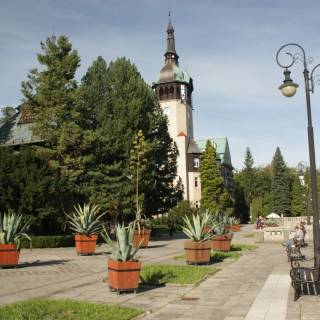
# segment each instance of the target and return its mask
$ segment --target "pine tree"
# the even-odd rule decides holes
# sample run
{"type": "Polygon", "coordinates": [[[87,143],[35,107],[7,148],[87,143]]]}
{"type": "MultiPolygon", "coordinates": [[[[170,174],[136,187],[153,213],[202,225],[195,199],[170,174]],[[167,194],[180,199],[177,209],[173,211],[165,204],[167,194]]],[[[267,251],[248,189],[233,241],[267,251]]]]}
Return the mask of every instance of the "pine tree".
{"type": "Polygon", "coordinates": [[[304,187],[301,184],[301,182],[298,175],[295,175],[293,179],[292,187],[291,200],[291,216],[302,216],[306,215],[306,200],[304,187]]]}
{"type": "MultiPolygon", "coordinates": [[[[75,103],[75,99],[77,91],[77,84],[74,78],[80,61],[77,51],[73,50],[71,44],[66,36],[61,36],[57,38],[54,36],[47,38],[46,42],[41,44],[41,48],[43,52],[37,55],[38,61],[42,66],[41,70],[34,69],[29,72],[28,79],[22,83],[22,92],[24,95],[24,103],[27,109],[34,117],[32,129],[35,134],[46,142],[42,145],[36,147],[37,154],[42,158],[47,160],[51,167],[58,169],[61,180],[75,196],[81,192],[83,169],[82,160],[83,150],[87,149],[86,141],[83,137],[83,133],[79,125],[79,115],[76,109],[75,103]]],[[[61,204],[61,209],[66,212],[73,204],[70,200],[61,204]]]]}
{"type": "Polygon", "coordinates": [[[211,142],[207,139],[206,147],[204,152],[201,156],[200,167],[201,191],[201,207],[209,210],[215,214],[217,210],[222,210],[223,204],[221,203],[222,197],[224,194],[223,178],[221,177],[220,172],[216,159],[216,152],[215,148],[211,142]]]}
{"type": "Polygon", "coordinates": [[[182,192],[174,182],[176,178],[176,165],[177,151],[169,135],[166,120],[151,90],[141,77],[135,66],[128,60],[122,58],[110,63],[109,68],[102,58],[98,58],[89,69],[82,81],[79,92],[80,106],[95,118],[95,122],[91,121],[88,125],[92,123],[91,144],[94,149],[92,162],[94,166],[90,165],[89,158],[87,167],[88,195],[92,201],[96,202],[115,219],[132,220],[134,215],[135,205],[135,185],[129,165],[130,153],[136,132],[142,130],[145,136],[145,141],[148,146],[147,165],[139,184],[139,193],[144,195],[143,202],[144,213],[148,216],[152,214],[166,212],[175,205],[182,196],[182,192]]]}
{"type": "Polygon", "coordinates": [[[253,167],[254,163],[254,161],[250,150],[248,146],[245,153],[244,165],[243,174],[243,185],[245,197],[248,205],[250,207],[255,194],[255,182],[256,184],[255,177],[255,168],[253,167]]]}
{"type": "Polygon", "coordinates": [[[272,208],[274,212],[280,215],[282,214],[285,216],[290,215],[291,198],[290,195],[290,179],[286,165],[284,161],[279,147],[277,147],[272,163],[272,186],[271,190],[272,208]]]}

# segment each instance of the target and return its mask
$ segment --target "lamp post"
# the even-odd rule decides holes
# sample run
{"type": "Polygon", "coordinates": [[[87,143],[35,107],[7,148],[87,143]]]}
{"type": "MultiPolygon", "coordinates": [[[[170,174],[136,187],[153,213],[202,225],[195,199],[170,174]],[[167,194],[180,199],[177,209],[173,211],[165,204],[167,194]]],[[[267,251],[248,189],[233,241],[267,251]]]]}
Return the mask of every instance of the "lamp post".
{"type": "Polygon", "coordinates": [[[281,46],[276,55],[276,60],[279,66],[284,69],[284,74],[285,78],[282,85],[278,86],[284,96],[288,97],[292,97],[296,92],[298,85],[294,83],[290,77],[291,72],[288,69],[299,60],[300,56],[283,50],[292,47],[296,47],[301,51],[302,55],[304,81],[305,85],[306,105],[307,110],[308,132],[309,155],[310,163],[310,173],[312,194],[313,216],[313,230],[314,252],[314,263],[316,267],[320,266],[319,221],[318,203],[317,182],[317,177],[315,161],[314,135],[313,131],[311,111],[311,105],[310,92],[314,93],[314,78],[313,76],[314,72],[320,65],[318,63],[312,70],[309,77],[309,71],[307,67],[307,61],[304,49],[298,44],[291,43],[281,46]],[[279,60],[280,53],[285,53],[291,58],[289,64],[282,64],[279,60]]]}
{"type": "Polygon", "coordinates": [[[307,171],[307,165],[304,161],[300,161],[297,166],[297,169],[299,176],[300,183],[304,190],[306,211],[307,221],[307,225],[310,225],[310,202],[308,186],[305,181],[305,175],[307,171]]]}

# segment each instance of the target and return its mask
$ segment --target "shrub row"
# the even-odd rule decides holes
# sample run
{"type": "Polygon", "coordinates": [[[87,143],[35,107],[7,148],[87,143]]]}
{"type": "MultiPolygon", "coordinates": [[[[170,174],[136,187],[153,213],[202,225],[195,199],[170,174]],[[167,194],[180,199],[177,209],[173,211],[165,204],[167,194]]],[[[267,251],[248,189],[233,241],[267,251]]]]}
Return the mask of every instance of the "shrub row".
{"type": "MultiPolygon", "coordinates": [[[[60,236],[31,236],[32,242],[32,248],[48,248],[67,247],[73,247],[75,244],[74,239],[74,235],[64,235],[60,236]]],[[[30,248],[30,246],[29,242],[25,238],[21,243],[21,248],[30,248]]]]}

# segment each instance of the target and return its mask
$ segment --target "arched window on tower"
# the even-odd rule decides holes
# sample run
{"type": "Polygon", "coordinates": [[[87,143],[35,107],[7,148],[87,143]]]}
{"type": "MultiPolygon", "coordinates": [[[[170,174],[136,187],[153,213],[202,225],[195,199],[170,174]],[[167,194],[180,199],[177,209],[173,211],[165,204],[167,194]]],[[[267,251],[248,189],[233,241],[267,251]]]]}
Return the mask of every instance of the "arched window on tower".
{"type": "Polygon", "coordinates": [[[169,99],[173,99],[174,97],[174,89],[172,85],[170,88],[169,95],[169,99]]]}
{"type": "Polygon", "coordinates": [[[169,97],[169,88],[167,87],[166,86],[164,91],[165,93],[164,99],[168,99],[169,97]]]}
{"type": "Polygon", "coordinates": [[[176,90],[176,99],[180,99],[181,95],[180,93],[180,89],[179,85],[177,85],[176,90]]]}
{"type": "Polygon", "coordinates": [[[163,100],[163,96],[164,92],[162,86],[159,90],[159,99],[162,100],[163,100]]]}

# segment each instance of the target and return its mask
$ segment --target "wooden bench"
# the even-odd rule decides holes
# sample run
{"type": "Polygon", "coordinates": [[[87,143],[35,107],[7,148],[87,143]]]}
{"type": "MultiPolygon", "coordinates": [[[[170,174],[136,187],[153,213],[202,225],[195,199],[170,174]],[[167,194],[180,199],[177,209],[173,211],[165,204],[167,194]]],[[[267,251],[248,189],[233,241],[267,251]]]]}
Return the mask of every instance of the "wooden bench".
{"type": "Polygon", "coordinates": [[[295,302],[302,294],[311,295],[318,295],[320,292],[320,278],[319,276],[320,268],[306,267],[301,267],[299,262],[297,260],[293,260],[291,263],[290,278],[291,276],[291,284],[295,291],[294,298],[295,302]]]}
{"type": "Polygon", "coordinates": [[[295,239],[293,239],[293,245],[290,245],[286,247],[287,256],[288,258],[288,262],[290,262],[294,260],[305,260],[306,256],[301,253],[301,248],[303,245],[304,241],[299,241],[295,239]]]}

